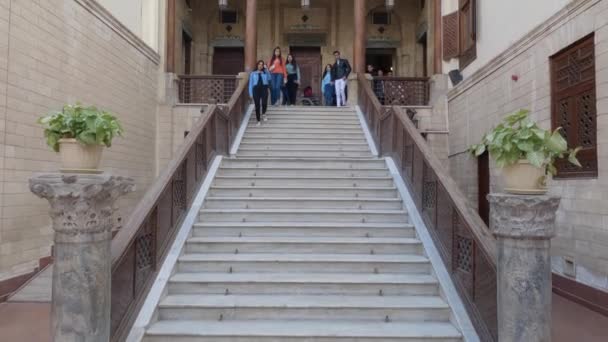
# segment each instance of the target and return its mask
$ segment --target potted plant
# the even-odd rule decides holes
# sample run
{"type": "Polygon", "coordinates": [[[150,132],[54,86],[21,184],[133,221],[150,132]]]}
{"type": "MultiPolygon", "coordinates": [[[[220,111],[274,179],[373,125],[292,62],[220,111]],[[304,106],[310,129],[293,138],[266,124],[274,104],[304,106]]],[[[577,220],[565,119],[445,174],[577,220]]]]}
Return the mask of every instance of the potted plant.
{"type": "Polygon", "coordinates": [[[487,150],[495,161],[497,166],[503,169],[503,174],[506,192],[518,194],[542,194],[546,192],[546,176],[555,175],[557,170],[554,164],[556,159],[566,157],[570,163],[581,167],[576,155],[580,148],[568,149],[567,142],[560,133],[561,127],[552,132],[541,128],[534,122],[529,119],[527,110],[520,110],[508,116],[497,126],[483,137],[480,144],[473,145],[468,149],[476,158],[487,150]]]}
{"type": "Polygon", "coordinates": [[[103,149],[103,145],[110,147],[114,137],[122,135],[123,130],[115,116],[108,112],[100,110],[93,106],[85,107],[78,103],[74,105],[65,105],[61,111],[50,113],[40,118],[37,122],[43,125],[47,144],[55,151],[60,153],[62,162],[62,170],[76,172],[93,172],[97,170],[103,149]]]}

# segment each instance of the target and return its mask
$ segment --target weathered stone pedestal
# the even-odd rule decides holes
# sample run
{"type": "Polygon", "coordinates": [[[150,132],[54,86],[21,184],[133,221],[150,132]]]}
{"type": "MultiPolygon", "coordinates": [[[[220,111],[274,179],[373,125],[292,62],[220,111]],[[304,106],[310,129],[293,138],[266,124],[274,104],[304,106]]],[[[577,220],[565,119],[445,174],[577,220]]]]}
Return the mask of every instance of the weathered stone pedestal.
{"type": "Polygon", "coordinates": [[[491,194],[487,196],[491,206],[491,228],[497,239],[498,255],[497,261],[498,307],[498,336],[500,342],[551,342],[551,299],[552,293],[550,251],[550,240],[555,234],[555,215],[560,201],[560,197],[527,195],[491,194]]]}
{"type": "Polygon", "coordinates": [[[121,196],[135,189],[133,179],[103,174],[67,174],[55,173],[38,175],[30,179],[30,188],[33,193],[48,200],[51,206],[50,212],[54,231],[54,264],[52,298],[52,327],[54,341],[59,342],[108,342],[110,337],[111,243],[111,232],[113,224],[114,203],[121,196]]]}

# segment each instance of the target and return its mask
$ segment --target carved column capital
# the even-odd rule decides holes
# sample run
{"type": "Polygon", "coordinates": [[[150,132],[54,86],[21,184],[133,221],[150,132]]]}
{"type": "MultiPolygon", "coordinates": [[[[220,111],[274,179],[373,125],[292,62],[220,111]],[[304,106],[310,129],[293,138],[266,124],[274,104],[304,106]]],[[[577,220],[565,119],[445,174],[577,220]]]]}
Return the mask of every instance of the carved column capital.
{"type": "Polygon", "coordinates": [[[524,195],[504,194],[488,194],[488,199],[492,209],[490,226],[495,236],[499,236],[520,239],[549,239],[555,236],[555,215],[560,202],[560,198],[553,196],[524,195]]]}
{"type": "Polygon", "coordinates": [[[50,214],[57,239],[86,240],[95,239],[94,235],[102,235],[111,231],[112,227],[112,216],[115,210],[114,203],[120,197],[135,189],[134,181],[130,178],[115,176],[108,174],[77,174],[50,173],[33,176],[29,181],[31,192],[41,198],[47,199],[51,205],[50,214]]]}

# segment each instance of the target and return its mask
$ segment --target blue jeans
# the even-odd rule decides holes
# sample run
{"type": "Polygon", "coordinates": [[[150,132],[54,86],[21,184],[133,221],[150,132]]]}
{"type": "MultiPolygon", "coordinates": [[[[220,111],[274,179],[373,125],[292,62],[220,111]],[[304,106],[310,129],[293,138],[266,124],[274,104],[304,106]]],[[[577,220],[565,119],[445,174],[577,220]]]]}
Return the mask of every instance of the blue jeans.
{"type": "Polygon", "coordinates": [[[324,88],[324,92],[325,106],[332,106],[333,104],[334,90],[335,92],[334,85],[328,84],[326,84],[324,88]]]}
{"type": "Polygon", "coordinates": [[[283,83],[284,75],[281,73],[272,73],[271,76],[271,104],[273,105],[277,103],[280,98],[281,90],[283,83]]]}

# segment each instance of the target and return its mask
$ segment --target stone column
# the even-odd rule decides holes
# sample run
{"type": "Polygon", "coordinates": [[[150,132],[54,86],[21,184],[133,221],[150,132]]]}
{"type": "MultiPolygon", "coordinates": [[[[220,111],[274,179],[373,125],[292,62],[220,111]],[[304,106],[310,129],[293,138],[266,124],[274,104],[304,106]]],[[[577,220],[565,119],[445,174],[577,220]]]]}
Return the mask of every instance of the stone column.
{"type": "Polygon", "coordinates": [[[433,12],[433,64],[433,74],[442,74],[442,23],[441,6],[442,0],[434,0],[432,4],[433,12]]]}
{"type": "Polygon", "coordinates": [[[365,65],[366,43],[366,0],[354,0],[354,45],[353,68],[355,73],[365,73],[365,65]]]}
{"type": "Polygon", "coordinates": [[[491,206],[490,226],[497,239],[497,273],[498,337],[500,342],[551,342],[551,303],[552,289],[550,255],[550,239],[555,236],[555,215],[560,202],[560,197],[529,195],[491,194],[487,196],[491,206]]]}
{"type": "Polygon", "coordinates": [[[54,232],[54,265],[52,287],[52,328],[54,341],[61,342],[107,342],[110,338],[111,249],[111,232],[113,224],[114,203],[121,196],[135,189],[133,179],[103,174],[69,174],[55,173],[38,175],[30,179],[30,190],[39,197],[47,199],[51,207],[50,213],[54,232]]]}
{"type": "Polygon", "coordinates": [[[245,47],[245,71],[252,71],[255,66],[257,57],[257,0],[246,0],[246,18],[245,47]]]}

